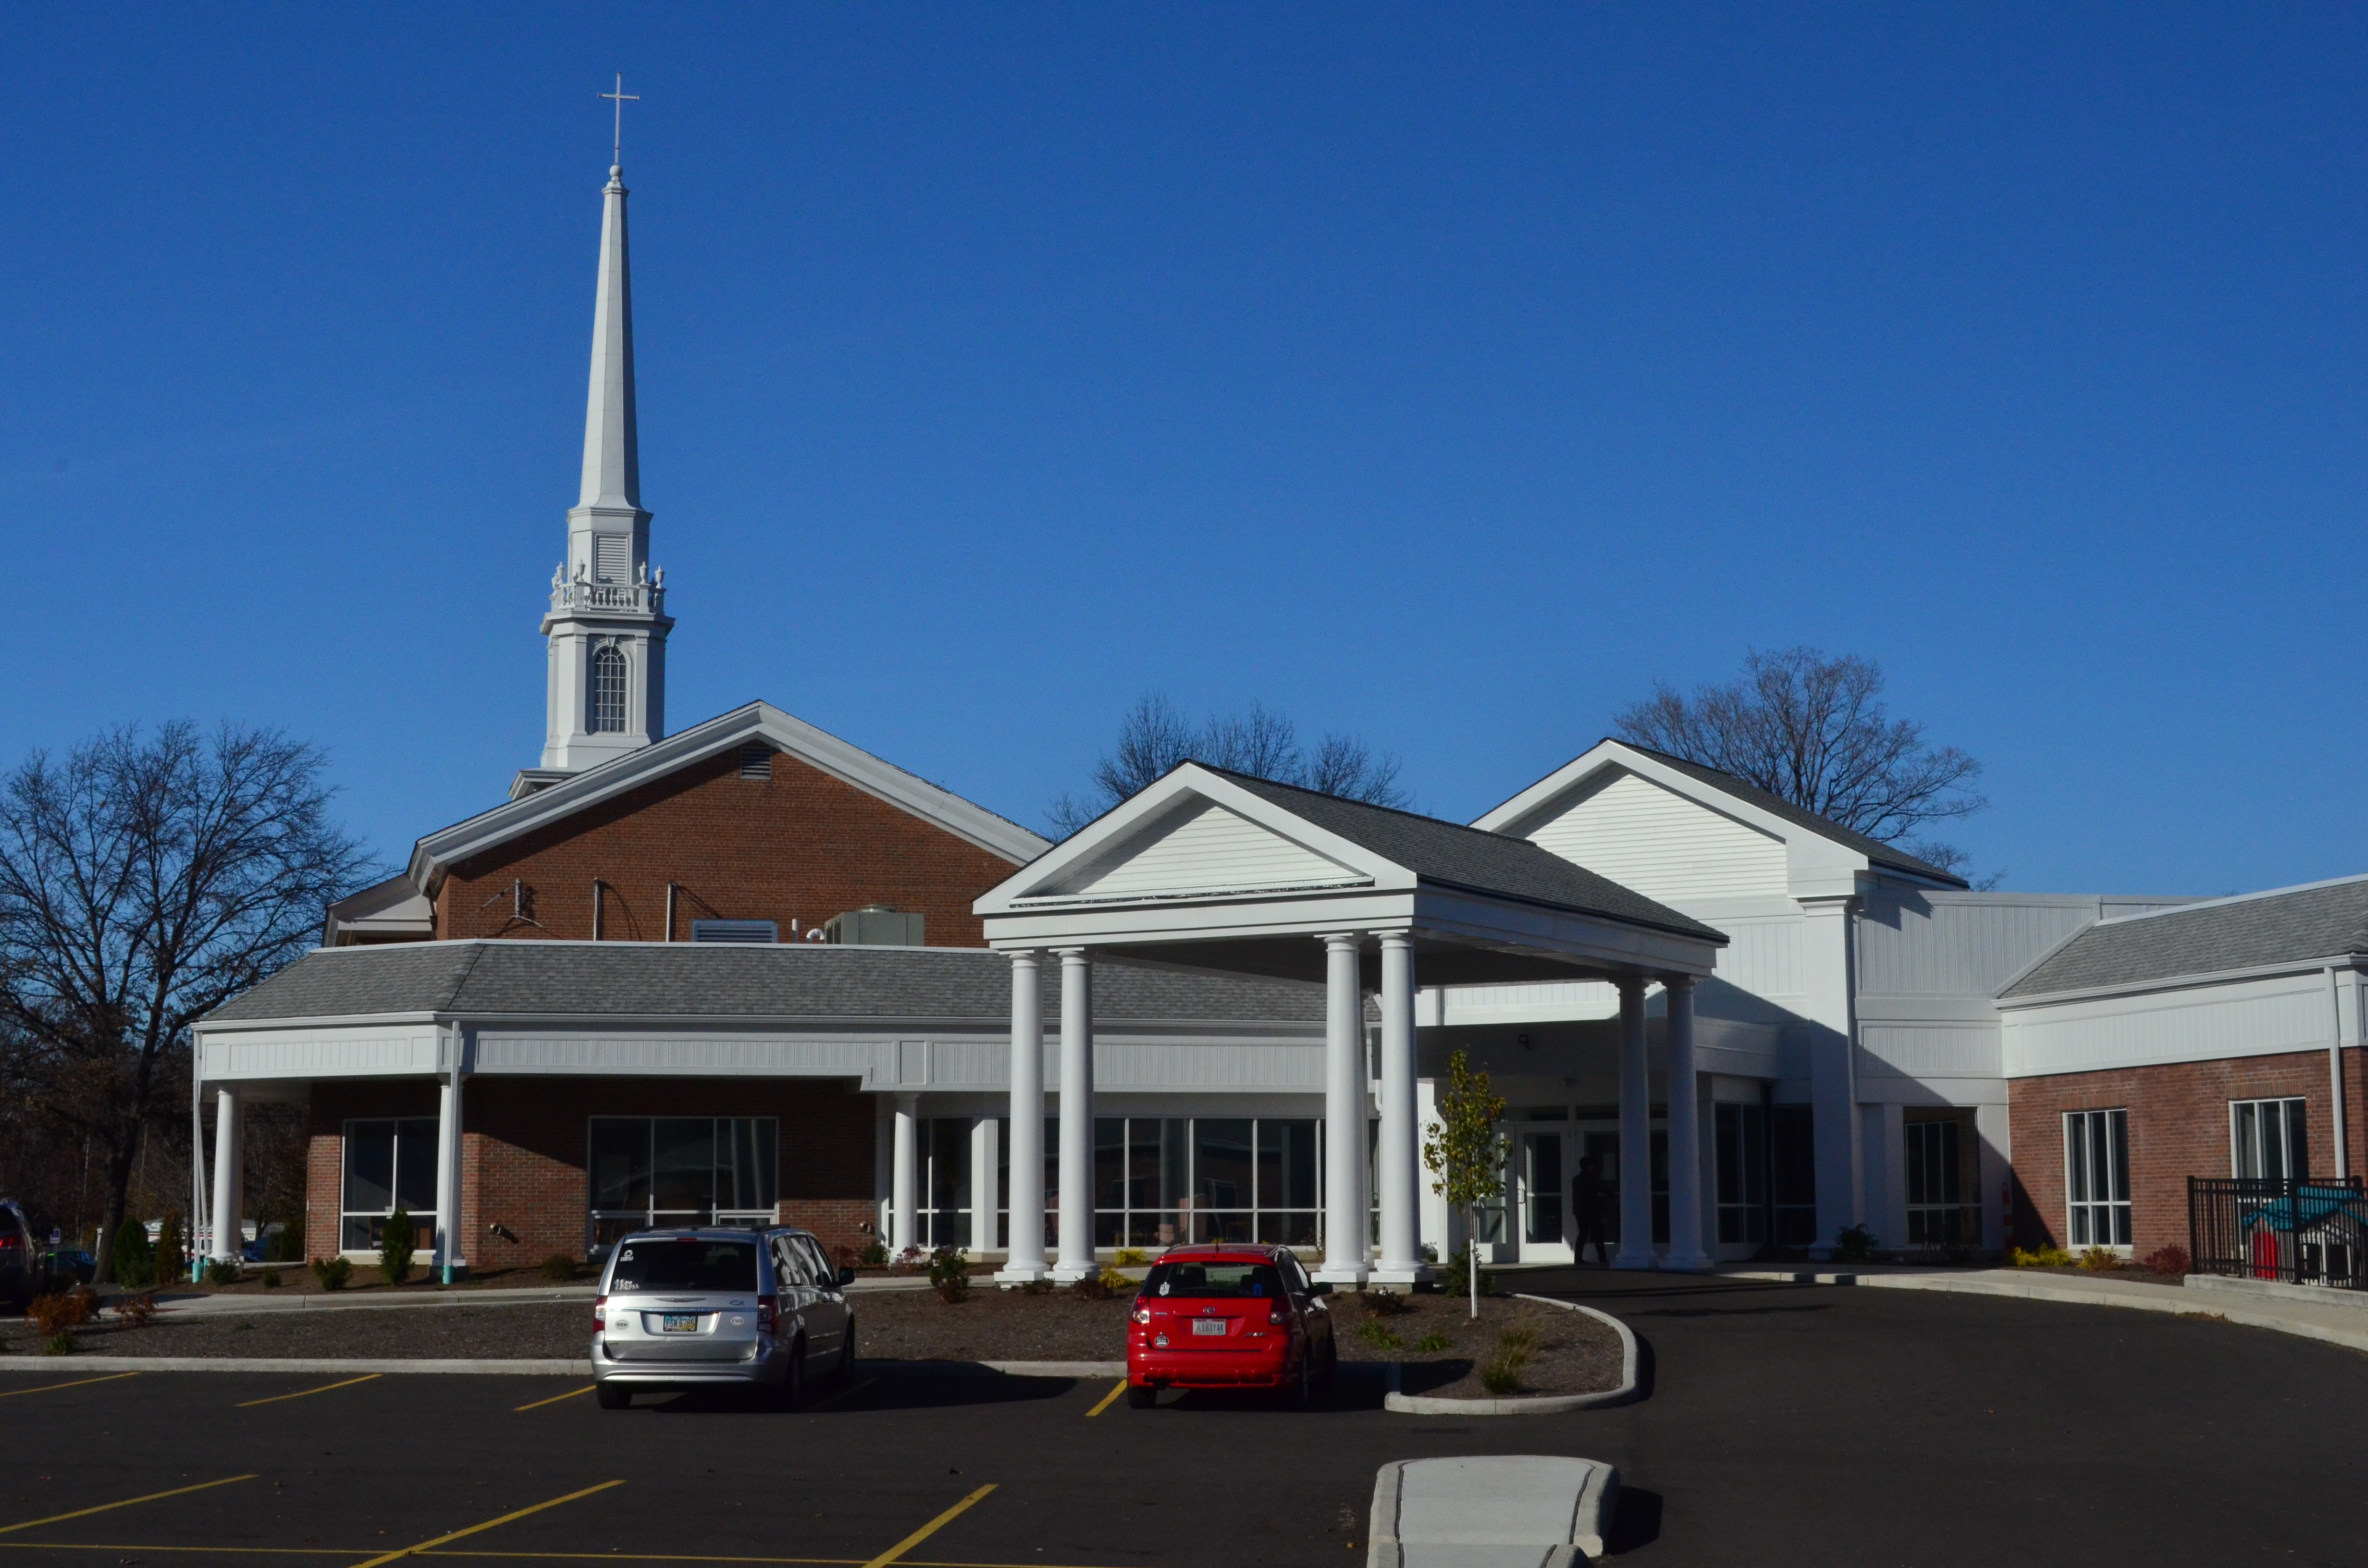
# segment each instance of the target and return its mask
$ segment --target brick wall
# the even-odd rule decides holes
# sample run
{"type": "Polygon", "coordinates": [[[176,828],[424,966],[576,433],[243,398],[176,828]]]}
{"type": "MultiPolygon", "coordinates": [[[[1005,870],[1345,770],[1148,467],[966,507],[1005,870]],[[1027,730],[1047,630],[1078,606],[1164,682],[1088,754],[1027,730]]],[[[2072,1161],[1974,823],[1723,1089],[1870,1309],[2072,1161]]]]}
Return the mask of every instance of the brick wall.
{"type": "Polygon", "coordinates": [[[939,946],[984,946],[983,930],[970,904],[1012,871],[1014,864],[785,754],[774,754],[769,780],[743,779],[734,748],[454,866],[439,892],[435,918],[437,937],[590,938],[595,878],[603,881],[602,935],[610,939],[657,940],[666,936],[666,883],[677,884],[675,937],[688,940],[693,918],[773,919],[784,938],[871,903],[924,915],[927,942],[939,946]],[[529,922],[513,916],[512,881],[522,881],[529,922]]]}
{"type": "MultiPolygon", "coordinates": [[[[874,1113],[871,1099],[832,1081],[769,1080],[478,1078],[465,1083],[463,1099],[461,1252],[475,1269],[529,1267],[557,1252],[581,1257],[586,1240],[587,1119],[596,1115],[772,1116],[779,1119],[779,1210],[785,1221],[812,1229],[828,1245],[862,1245],[871,1238],[861,1229],[876,1214],[874,1113]]],[[[433,1085],[381,1082],[316,1086],[313,1096],[307,1238],[313,1256],[331,1256],[337,1245],[343,1122],[349,1117],[434,1115],[437,1097],[433,1085]]]]}
{"type": "MultiPolygon", "coordinates": [[[[2336,1168],[2328,1053],[2319,1051],[2015,1079],[2009,1084],[2010,1129],[2015,1167],[2015,1244],[2067,1246],[2063,1116],[2073,1109],[2127,1109],[2134,1251],[2140,1258],[2164,1245],[2189,1245],[2185,1178],[2191,1176],[2226,1176],[2232,1172],[2229,1102],[2241,1099],[2304,1097],[2311,1175],[2330,1175],[2336,1168]]],[[[2343,1051],[2351,1171],[2361,1172],[2362,1096],[2361,1050],[2343,1051]]]]}

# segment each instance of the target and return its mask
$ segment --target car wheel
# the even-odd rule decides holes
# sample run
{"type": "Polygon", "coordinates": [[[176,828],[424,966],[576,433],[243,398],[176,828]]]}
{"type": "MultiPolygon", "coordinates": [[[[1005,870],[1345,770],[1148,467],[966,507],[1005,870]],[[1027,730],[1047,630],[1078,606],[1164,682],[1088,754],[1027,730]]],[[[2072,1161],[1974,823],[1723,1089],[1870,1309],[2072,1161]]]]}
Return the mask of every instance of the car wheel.
{"type": "Polygon", "coordinates": [[[625,1386],[603,1383],[597,1386],[596,1399],[600,1408],[610,1410],[625,1409],[630,1404],[632,1397],[631,1390],[625,1386]]]}
{"type": "Polygon", "coordinates": [[[1292,1408],[1302,1411],[1309,1410],[1314,1403],[1314,1390],[1310,1368],[1311,1357],[1304,1351],[1298,1365],[1296,1376],[1286,1395],[1292,1408]]]}
{"type": "Polygon", "coordinates": [[[805,1358],[805,1342],[802,1338],[792,1341],[783,1379],[775,1392],[774,1402],[779,1409],[794,1410],[802,1401],[803,1393],[803,1371],[805,1358]]]}
{"type": "Polygon", "coordinates": [[[847,1320],[844,1329],[842,1349],[836,1373],[837,1378],[842,1381],[850,1381],[854,1374],[857,1358],[856,1323],[850,1315],[847,1320]]]}
{"type": "Polygon", "coordinates": [[[1149,1409],[1156,1406],[1158,1390],[1154,1384],[1130,1384],[1127,1392],[1127,1403],[1129,1407],[1134,1409],[1149,1409]]]}

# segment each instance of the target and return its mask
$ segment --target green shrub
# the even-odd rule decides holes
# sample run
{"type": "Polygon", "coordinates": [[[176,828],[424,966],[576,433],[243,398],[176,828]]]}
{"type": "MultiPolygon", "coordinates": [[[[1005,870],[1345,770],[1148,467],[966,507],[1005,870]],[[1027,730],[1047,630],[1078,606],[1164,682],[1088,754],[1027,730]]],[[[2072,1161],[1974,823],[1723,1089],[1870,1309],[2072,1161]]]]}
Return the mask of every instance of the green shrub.
{"type": "Polygon", "coordinates": [[[2062,1248],[2052,1246],[2044,1246],[2038,1249],[2027,1251],[2019,1247],[2009,1248],[2008,1256],[2009,1265],[2015,1267],[2068,1267],[2075,1261],[2072,1256],[2062,1248]]]}
{"type": "Polygon", "coordinates": [[[1519,1392],[1522,1387],[1520,1376],[1526,1366],[1527,1357],[1500,1352],[1483,1365],[1481,1374],[1483,1387],[1491,1394],[1502,1396],[1519,1392]]]}
{"type": "Polygon", "coordinates": [[[40,1345],[40,1354],[57,1356],[74,1354],[78,1347],[76,1336],[71,1329],[62,1329],[42,1338],[40,1345]]]}
{"type": "Polygon", "coordinates": [[[2107,1247],[2096,1246],[2084,1250],[2079,1260],[2083,1269],[2099,1272],[2111,1272],[2120,1269],[2122,1260],[2117,1253],[2107,1247]]]}
{"type": "Polygon", "coordinates": [[[1366,1312],[1372,1317],[1396,1316],[1410,1312],[1414,1309],[1404,1292],[1378,1289],[1363,1292],[1361,1300],[1366,1312]]]}
{"type": "Polygon", "coordinates": [[[1029,1296],[1042,1296],[1051,1293],[1054,1288],[1049,1279],[1036,1279],[1024,1282],[1020,1288],[1022,1293],[1029,1296]]]}
{"type": "Polygon", "coordinates": [[[177,1211],[168,1211],[162,1221],[157,1244],[153,1256],[150,1281],[158,1286],[178,1283],[186,1278],[188,1264],[185,1249],[185,1234],[181,1217],[177,1211]]]}
{"type": "Polygon", "coordinates": [[[1368,1344],[1383,1349],[1396,1349],[1402,1347],[1404,1342],[1398,1335],[1389,1330],[1380,1319],[1369,1317],[1358,1330],[1358,1337],[1368,1344]]]}
{"type": "Polygon", "coordinates": [[[540,1266],[540,1272],[544,1278],[555,1282],[563,1282],[574,1279],[579,1272],[579,1262],[571,1256],[562,1253],[555,1253],[543,1259],[540,1266]]]}
{"type": "Polygon", "coordinates": [[[860,1255],[859,1261],[860,1265],[868,1267],[883,1267],[889,1263],[889,1254],[884,1244],[875,1240],[864,1247],[860,1255]]]}
{"type": "Polygon", "coordinates": [[[324,1290],[342,1290],[349,1283],[353,1269],[351,1260],[342,1256],[313,1260],[311,1266],[313,1273],[324,1290]]]}
{"type": "Polygon", "coordinates": [[[1129,1247],[1121,1249],[1115,1254],[1114,1264],[1119,1267],[1140,1267],[1147,1265],[1150,1261],[1149,1255],[1143,1249],[1129,1247]]]}
{"type": "Polygon", "coordinates": [[[1862,1224],[1843,1228],[1838,1233],[1831,1259],[1836,1262],[1861,1263],[1871,1260],[1874,1249],[1879,1244],[1869,1229],[1862,1224]]]}
{"type": "Polygon", "coordinates": [[[380,1253],[381,1275],[388,1286],[401,1286],[411,1275],[415,1253],[416,1233],[411,1217],[404,1207],[398,1205],[389,1219],[382,1233],[380,1253]]]}
{"type": "MultiPolygon", "coordinates": [[[[1075,1281],[1071,1287],[1072,1293],[1083,1299],[1099,1301],[1110,1299],[1119,1290],[1109,1282],[1114,1276],[1112,1271],[1105,1270],[1085,1276],[1075,1281]]],[[[1121,1288],[1133,1283],[1117,1276],[1121,1288]]]]}
{"type": "Polygon", "coordinates": [[[1434,1331],[1424,1335],[1415,1342],[1414,1347],[1418,1353],[1433,1354],[1444,1351],[1451,1347],[1452,1342],[1450,1336],[1442,1332],[1434,1331]]]}
{"type": "Polygon", "coordinates": [[[941,1301],[948,1304],[959,1304],[966,1300],[971,1288],[969,1262],[960,1250],[942,1246],[930,1255],[928,1266],[928,1281],[941,1301]]]}
{"type": "Polygon", "coordinates": [[[282,1285],[281,1271],[275,1268],[262,1270],[261,1276],[262,1283],[266,1289],[277,1289],[282,1285]]]}
{"type": "MultiPolygon", "coordinates": [[[[1467,1297],[1472,1293],[1467,1267],[1468,1248],[1451,1256],[1440,1267],[1443,1277],[1443,1288],[1448,1294],[1467,1297]]],[[[1497,1277],[1492,1270],[1482,1268],[1478,1279],[1478,1292],[1482,1295],[1495,1295],[1497,1285],[1497,1277]]]]}
{"type": "Polygon", "coordinates": [[[222,1287],[236,1284],[244,1277],[240,1260],[230,1258],[210,1258],[205,1264],[205,1279],[208,1284],[222,1287]]]}
{"type": "Polygon", "coordinates": [[[120,1227],[111,1248],[113,1281],[125,1286],[133,1286],[152,1279],[154,1268],[154,1259],[148,1246],[144,1223],[127,1215],[120,1227]]]}

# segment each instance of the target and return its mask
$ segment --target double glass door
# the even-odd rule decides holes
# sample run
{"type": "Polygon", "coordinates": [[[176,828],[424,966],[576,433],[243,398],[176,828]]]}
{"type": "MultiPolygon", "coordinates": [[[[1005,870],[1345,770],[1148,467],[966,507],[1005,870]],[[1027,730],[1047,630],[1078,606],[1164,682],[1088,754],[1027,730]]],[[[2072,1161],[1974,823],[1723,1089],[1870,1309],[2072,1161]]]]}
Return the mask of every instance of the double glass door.
{"type": "MultiPolygon", "coordinates": [[[[1602,1192],[1598,1215],[1605,1243],[1616,1251],[1621,1239],[1620,1190],[1620,1135],[1615,1120],[1515,1124],[1508,1189],[1519,1223],[1498,1245],[1498,1261],[1565,1262],[1573,1260],[1583,1218],[1576,1210],[1575,1185],[1584,1161],[1591,1161],[1602,1192]]],[[[1656,1121],[1650,1134],[1653,1240],[1661,1244],[1668,1240],[1668,1142],[1665,1126],[1656,1121]]]]}

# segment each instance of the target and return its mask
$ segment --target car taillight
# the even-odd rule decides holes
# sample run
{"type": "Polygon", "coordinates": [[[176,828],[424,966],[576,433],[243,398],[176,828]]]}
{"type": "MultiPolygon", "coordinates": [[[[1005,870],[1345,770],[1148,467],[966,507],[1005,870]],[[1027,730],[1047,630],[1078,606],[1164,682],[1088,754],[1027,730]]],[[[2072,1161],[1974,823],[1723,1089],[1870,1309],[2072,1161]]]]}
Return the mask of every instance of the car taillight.
{"type": "Polygon", "coordinates": [[[762,1333],[769,1335],[776,1333],[778,1311],[778,1297],[770,1295],[761,1295],[757,1300],[757,1325],[762,1333]]]}
{"type": "Polygon", "coordinates": [[[12,1233],[0,1233],[0,1251],[13,1250],[22,1244],[22,1238],[12,1233]]]}
{"type": "Polygon", "coordinates": [[[1269,1310],[1269,1322],[1270,1325],[1281,1325],[1290,1322],[1290,1312],[1284,1305],[1278,1303],[1271,1306],[1269,1310]]]}
{"type": "Polygon", "coordinates": [[[1136,1305],[1130,1314],[1133,1322],[1139,1324],[1147,1324],[1151,1320],[1151,1314],[1147,1306],[1136,1305]]]}
{"type": "Polygon", "coordinates": [[[602,1296],[596,1299],[594,1326],[596,1333],[605,1333],[605,1318],[606,1298],[602,1296]]]}

